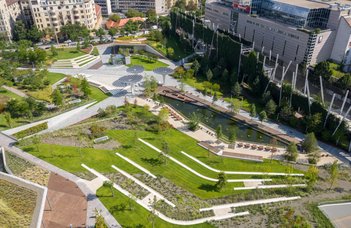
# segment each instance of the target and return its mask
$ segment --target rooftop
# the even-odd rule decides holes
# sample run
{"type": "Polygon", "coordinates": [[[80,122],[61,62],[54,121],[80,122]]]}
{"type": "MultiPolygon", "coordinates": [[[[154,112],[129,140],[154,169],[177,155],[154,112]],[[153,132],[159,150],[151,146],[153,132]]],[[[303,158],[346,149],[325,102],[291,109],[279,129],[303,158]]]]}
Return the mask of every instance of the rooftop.
{"type": "Polygon", "coordinates": [[[336,4],[341,5],[347,5],[351,6],[351,0],[292,0],[275,0],[275,1],[283,3],[290,4],[297,6],[311,9],[326,8],[330,8],[330,5],[336,4]]]}

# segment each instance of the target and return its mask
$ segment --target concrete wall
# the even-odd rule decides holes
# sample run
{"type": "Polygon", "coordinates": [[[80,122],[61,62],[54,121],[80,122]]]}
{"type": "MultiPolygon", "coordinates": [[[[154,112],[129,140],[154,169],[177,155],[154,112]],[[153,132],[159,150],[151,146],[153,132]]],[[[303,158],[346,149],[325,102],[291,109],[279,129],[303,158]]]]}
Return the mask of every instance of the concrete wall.
{"type": "Polygon", "coordinates": [[[37,197],[36,206],[33,214],[32,221],[30,227],[33,228],[40,228],[41,226],[43,215],[46,200],[47,192],[47,188],[23,179],[15,176],[0,172],[0,179],[4,180],[17,185],[31,190],[37,193],[37,197]]]}
{"type": "Polygon", "coordinates": [[[330,59],[331,53],[333,49],[334,44],[336,35],[336,31],[325,31],[318,34],[311,60],[310,65],[314,65],[320,62],[330,59]]]}
{"type": "Polygon", "coordinates": [[[205,19],[211,21],[211,27],[213,23],[214,25],[223,30],[228,30],[230,29],[231,19],[231,8],[222,5],[215,2],[210,2],[212,3],[206,3],[205,8],[205,19]]]}
{"type": "Polygon", "coordinates": [[[293,61],[294,64],[302,62],[304,58],[307,46],[309,35],[307,32],[297,30],[293,28],[288,27],[285,25],[276,23],[272,21],[263,18],[253,17],[249,15],[243,14],[239,14],[238,21],[237,29],[237,33],[241,35],[241,37],[248,41],[255,42],[255,46],[256,50],[261,50],[264,46],[264,53],[269,56],[269,51],[272,50],[272,55],[275,56],[279,53],[279,58],[285,62],[293,61]]]}
{"type": "Polygon", "coordinates": [[[342,62],[345,56],[345,54],[349,48],[349,44],[350,40],[351,29],[347,22],[343,17],[340,21],[338,30],[336,32],[336,36],[334,46],[331,55],[331,59],[337,62],[342,62]]]}
{"type": "Polygon", "coordinates": [[[114,44],[110,46],[130,47],[132,47],[136,49],[137,50],[143,50],[155,55],[161,58],[165,58],[165,56],[150,46],[146,44],[135,44],[127,43],[125,44],[122,43],[118,44],[114,44]]]}

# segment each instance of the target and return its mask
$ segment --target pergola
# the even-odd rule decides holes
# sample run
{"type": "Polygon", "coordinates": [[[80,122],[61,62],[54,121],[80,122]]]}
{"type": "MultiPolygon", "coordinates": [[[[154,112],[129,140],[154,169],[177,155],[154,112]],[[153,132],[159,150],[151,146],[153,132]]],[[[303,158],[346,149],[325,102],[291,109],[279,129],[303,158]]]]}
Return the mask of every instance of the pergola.
{"type": "Polygon", "coordinates": [[[158,67],[160,68],[156,68],[154,71],[154,73],[161,75],[162,75],[163,79],[163,84],[164,86],[166,82],[165,79],[166,81],[166,76],[173,73],[173,70],[171,68],[167,67],[158,67]]]}

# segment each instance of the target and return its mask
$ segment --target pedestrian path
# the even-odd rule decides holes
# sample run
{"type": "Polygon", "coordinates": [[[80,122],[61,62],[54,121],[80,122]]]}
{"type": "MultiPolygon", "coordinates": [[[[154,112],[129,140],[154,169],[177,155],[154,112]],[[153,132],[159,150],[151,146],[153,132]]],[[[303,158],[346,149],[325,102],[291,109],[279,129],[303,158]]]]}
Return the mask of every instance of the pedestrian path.
{"type": "Polygon", "coordinates": [[[261,175],[280,176],[304,176],[304,174],[294,173],[288,174],[290,173],[282,173],[264,172],[252,172],[234,171],[224,171],[213,168],[202,162],[196,158],[188,154],[183,151],[181,151],[181,153],[194,161],[204,167],[214,172],[221,173],[219,172],[223,172],[226,174],[230,174],[249,175],[261,175]]]}
{"type": "MultiPolygon", "coordinates": [[[[160,150],[151,144],[139,138],[137,139],[149,147],[150,147],[156,151],[163,154],[165,156],[182,167],[191,172],[197,176],[209,181],[216,182],[219,180],[217,179],[208,177],[199,173],[181,162],[174,158],[169,155],[165,154],[160,150]]],[[[263,182],[268,181],[272,181],[272,179],[228,179],[227,182],[232,183],[252,182],[256,182],[260,181],[263,182]]]]}
{"type": "Polygon", "coordinates": [[[234,190],[246,190],[263,189],[271,189],[280,188],[297,187],[305,187],[308,185],[304,184],[295,184],[289,185],[283,184],[285,185],[261,185],[249,187],[234,187],[234,190]]]}
{"type": "MultiPolygon", "coordinates": [[[[224,214],[217,215],[193,220],[178,220],[170,218],[166,216],[157,210],[152,207],[152,201],[154,198],[154,193],[151,193],[147,196],[141,200],[136,198],[136,197],[120,186],[114,182],[113,186],[114,188],[129,198],[133,199],[133,200],[148,211],[153,213],[161,219],[169,223],[177,225],[194,225],[212,221],[215,221],[227,219],[240,216],[248,215],[249,213],[248,211],[236,213],[231,213],[231,212],[224,214]]],[[[104,176],[100,173],[95,170],[90,168],[87,166],[82,164],[82,166],[92,173],[93,174],[100,178],[104,181],[108,181],[109,179],[104,176]]]]}

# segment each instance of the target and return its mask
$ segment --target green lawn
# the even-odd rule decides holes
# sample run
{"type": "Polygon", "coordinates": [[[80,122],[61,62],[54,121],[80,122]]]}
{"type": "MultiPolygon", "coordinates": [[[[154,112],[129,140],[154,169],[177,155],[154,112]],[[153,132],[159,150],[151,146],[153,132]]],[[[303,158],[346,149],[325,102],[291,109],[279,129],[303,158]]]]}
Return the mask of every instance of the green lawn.
{"type": "Polygon", "coordinates": [[[57,82],[66,76],[67,75],[65,75],[61,73],[48,72],[48,73],[47,77],[50,83],[50,85],[51,85],[57,82]]]}
{"type": "Polygon", "coordinates": [[[0,99],[1,97],[5,99],[12,98],[18,99],[22,98],[18,95],[8,90],[5,90],[7,89],[1,87],[0,90],[0,99]]]}
{"type": "MultiPolygon", "coordinates": [[[[76,51],[78,50],[74,47],[75,48],[63,48],[57,49],[58,55],[54,57],[54,59],[59,60],[75,58],[87,54],[81,51],[76,51]]],[[[49,56],[52,56],[52,54],[50,50],[48,52],[49,56]]]]}
{"type": "Polygon", "coordinates": [[[149,61],[146,57],[134,55],[135,56],[131,56],[131,64],[127,65],[129,66],[136,65],[140,65],[144,67],[145,71],[152,71],[157,68],[162,67],[167,67],[168,65],[164,63],[157,60],[154,62],[149,61]]]}
{"type": "MultiPolygon", "coordinates": [[[[121,193],[114,189],[115,196],[112,198],[110,189],[105,187],[101,187],[97,192],[97,196],[104,205],[111,213],[121,225],[123,227],[152,227],[152,221],[150,215],[151,213],[137,203],[133,201],[129,201],[129,198],[121,193]],[[127,206],[125,210],[120,209],[123,205],[127,206]],[[131,210],[130,205],[132,208],[131,210]],[[131,204],[128,203],[131,202],[131,204]]],[[[158,218],[156,218],[154,222],[154,227],[161,228],[189,227],[203,228],[212,227],[211,225],[206,223],[197,225],[189,226],[180,226],[171,224],[164,221],[158,218]]]]}
{"type": "Polygon", "coordinates": [[[103,92],[98,88],[93,86],[90,86],[91,92],[91,94],[89,96],[90,98],[95,100],[98,101],[98,102],[103,100],[107,98],[109,96],[103,92]]]}
{"type": "MultiPolygon", "coordinates": [[[[194,162],[190,159],[180,153],[181,150],[199,159],[212,167],[224,170],[282,172],[287,171],[287,166],[276,161],[270,162],[259,163],[227,158],[221,158],[208,153],[207,151],[196,145],[196,141],[176,130],[172,129],[160,134],[156,134],[144,131],[122,130],[111,130],[106,133],[109,137],[117,140],[122,146],[116,151],[127,157],[144,167],[154,174],[163,176],[183,188],[201,198],[214,198],[241,193],[240,191],[233,191],[233,187],[243,186],[243,183],[229,183],[219,192],[215,191],[214,182],[208,181],[201,178],[181,167],[177,164],[169,160],[166,164],[160,164],[159,153],[137,140],[138,137],[143,138],[159,148],[162,140],[166,140],[169,144],[169,154],[198,172],[209,177],[216,178],[218,174],[207,169],[194,162]]],[[[77,148],[73,147],[54,145],[40,144],[37,152],[36,146],[29,146],[22,148],[34,155],[70,172],[88,172],[80,165],[83,163],[93,168],[102,173],[115,172],[110,165],[115,165],[124,170],[133,174],[142,172],[115,155],[115,151],[100,150],[89,148],[83,148],[80,153],[77,148]]],[[[237,175],[228,175],[228,179],[251,178],[267,178],[263,176],[237,175]]]]}

